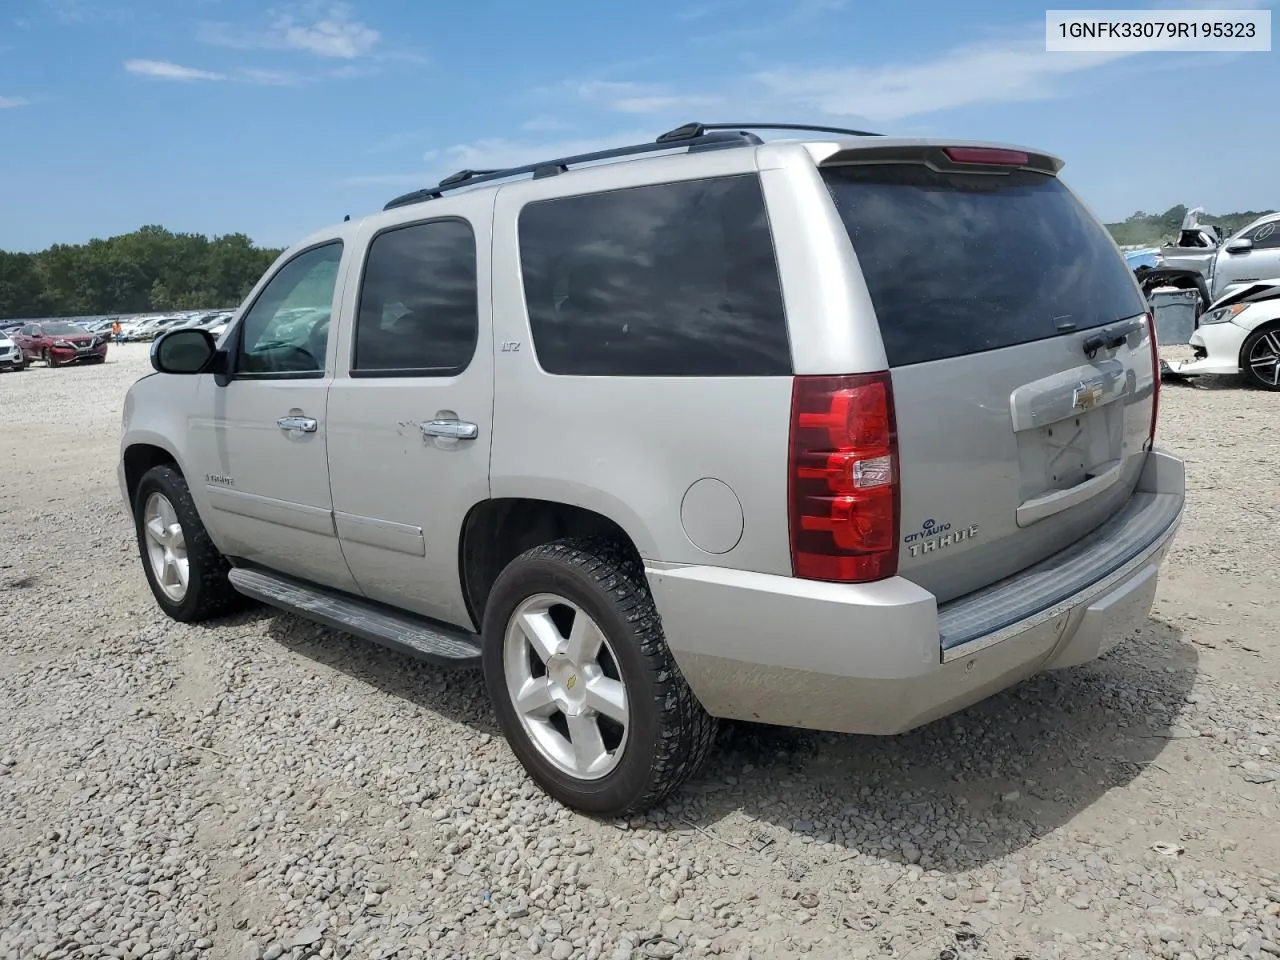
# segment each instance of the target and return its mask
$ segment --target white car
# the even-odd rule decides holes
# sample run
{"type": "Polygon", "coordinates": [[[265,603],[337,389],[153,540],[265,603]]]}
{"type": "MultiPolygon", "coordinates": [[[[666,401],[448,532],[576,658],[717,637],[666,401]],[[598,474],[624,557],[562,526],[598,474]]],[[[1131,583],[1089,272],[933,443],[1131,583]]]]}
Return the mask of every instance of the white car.
{"type": "Polygon", "coordinates": [[[25,363],[22,351],[6,331],[0,331],[0,370],[23,370],[25,363]]]}
{"type": "Polygon", "coordinates": [[[1219,375],[1242,375],[1250,385],[1267,390],[1280,390],[1280,277],[1248,284],[1215,301],[1199,319],[1199,326],[1188,341],[1196,354],[1193,360],[1168,362],[1168,371],[1178,376],[1219,375]]]}

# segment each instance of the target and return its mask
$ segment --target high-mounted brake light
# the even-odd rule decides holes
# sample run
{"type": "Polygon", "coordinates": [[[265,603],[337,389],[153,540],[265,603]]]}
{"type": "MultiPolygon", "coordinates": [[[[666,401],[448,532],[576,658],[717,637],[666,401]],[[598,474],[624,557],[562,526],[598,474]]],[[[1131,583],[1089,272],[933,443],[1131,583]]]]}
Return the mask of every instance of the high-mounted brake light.
{"type": "Polygon", "coordinates": [[[1150,433],[1148,449],[1154,448],[1161,390],[1161,373],[1159,352],[1153,311],[1148,311],[1146,315],[1151,351],[1153,378],[1153,388],[1150,433]]]}
{"type": "Polygon", "coordinates": [[[789,511],[793,574],[800,578],[844,582],[867,582],[896,575],[898,558],[899,506],[897,439],[891,380],[888,372],[843,376],[796,376],[793,385],[789,473],[789,511]]]}
{"type": "Polygon", "coordinates": [[[1029,156],[1026,152],[997,148],[973,147],[948,147],[943,151],[949,160],[958,163],[1022,166],[1029,164],[1029,156]]]}

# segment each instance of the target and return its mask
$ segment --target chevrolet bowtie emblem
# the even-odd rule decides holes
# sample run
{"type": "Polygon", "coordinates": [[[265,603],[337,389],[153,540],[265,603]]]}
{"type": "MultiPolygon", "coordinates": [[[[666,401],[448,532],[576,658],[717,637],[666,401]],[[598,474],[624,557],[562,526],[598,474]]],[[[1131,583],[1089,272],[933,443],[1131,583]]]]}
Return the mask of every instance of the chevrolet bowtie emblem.
{"type": "Polygon", "coordinates": [[[1103,398],[1104,393],[1103,386],[1096,382],[1082,382],[1075,388],[1073,396],[1073,408],[1083,411],[1087,411],[1098,405],[1103,398]]]}

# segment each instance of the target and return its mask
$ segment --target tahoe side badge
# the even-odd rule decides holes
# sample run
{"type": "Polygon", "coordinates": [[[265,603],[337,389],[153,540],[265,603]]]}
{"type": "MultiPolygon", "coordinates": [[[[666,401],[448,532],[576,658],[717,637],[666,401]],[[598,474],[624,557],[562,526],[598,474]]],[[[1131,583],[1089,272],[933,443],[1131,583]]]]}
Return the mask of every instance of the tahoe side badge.
{"type": "Polygon", "coordinates": [[[954,530],[951,523],[939,523],[931,518],[923,522],[921,529],[904,537],[904,542],[908,547],[910,556],[914,557],[935,552],[976,537],[979,528],[977,524],[972,524],[966,528],[954,530]]]}

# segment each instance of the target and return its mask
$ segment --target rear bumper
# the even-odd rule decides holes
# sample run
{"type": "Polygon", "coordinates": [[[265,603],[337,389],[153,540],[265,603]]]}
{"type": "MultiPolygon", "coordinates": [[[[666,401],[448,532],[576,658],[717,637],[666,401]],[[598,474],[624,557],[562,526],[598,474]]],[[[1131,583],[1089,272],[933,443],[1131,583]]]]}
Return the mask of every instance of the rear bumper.
{"type": "Polygon", "coordinates": [[[1138,490],[1123,513],[1065,551],[1009,579],[939,608],[932,594],[902,577],[865,585],[832,584],[708,567],[649,565],[647,573],[673,654],[695,693],[714,716],[775,724],[863,734],[892,734],[908,730],[971,705],[1042,670],[1079,665],[1100,656],[1146,621],[1155,594],[1158,570],[1180,523],[1183,501],[1183,463],[1160,452],[1149,455],[1138,490]]]}

